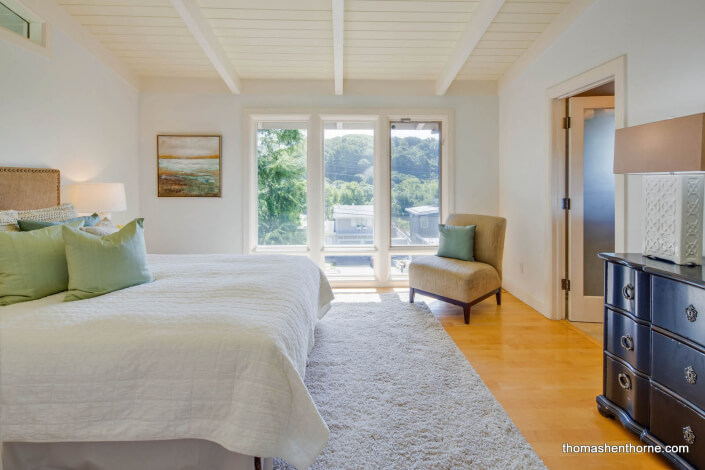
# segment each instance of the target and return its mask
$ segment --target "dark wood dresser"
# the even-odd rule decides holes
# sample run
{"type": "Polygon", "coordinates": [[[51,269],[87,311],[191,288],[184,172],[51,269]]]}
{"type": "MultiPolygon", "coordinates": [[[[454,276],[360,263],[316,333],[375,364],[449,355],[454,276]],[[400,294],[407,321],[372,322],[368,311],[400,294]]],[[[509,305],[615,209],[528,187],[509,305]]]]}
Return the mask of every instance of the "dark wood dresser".
{"type": "Polygon", "coordinates": [[[638,254],[623,254],[603,253],[599,255],[605,262],[604,353],[603,394],[597,397],[598,409],[602,415],[619,419],[624,426],[638,435],[644,443],[662,446],[671,445],[688,445],[689,452],[663,454],[675,467],[684,469],[705,468],[705,354],[705,273],[702,266],[681,266],[648,258],[638,254]]]}

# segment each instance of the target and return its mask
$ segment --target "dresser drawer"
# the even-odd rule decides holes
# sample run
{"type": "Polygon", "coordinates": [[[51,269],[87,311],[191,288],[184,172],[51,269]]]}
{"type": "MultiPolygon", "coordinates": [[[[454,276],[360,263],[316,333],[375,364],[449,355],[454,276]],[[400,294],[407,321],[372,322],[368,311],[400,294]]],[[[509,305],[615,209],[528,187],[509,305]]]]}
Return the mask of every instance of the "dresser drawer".
{"type": "Polygon", "coordinates": [[[608,399],[627,412],[636,422],[645,427],[649,424],[649,381],[631,368],[605,354],[604,359],[604,379],[605,395],[608,399]]]}
{"type": "Polygon", "coordinates": [[[649,274],[625,266],[610,262],[606,262],[606,275],[605,298],[606,303],[610,305],[629,312],[642,319],[649,321],[650,317],[649,303],[650,299],[649,291],[650,287],[649,282],[649,274]]]}
{"type": "Polygon", "coordinates": [[[627,316],[606,308],[605,311],[605,347],[612,354],[621,358],[629,363],[638,370],[646,374],[650,374],[651,346],[651,335],[650,328],[636,322],[627,316]]]}
{"type": "MultiPolygon", "coordinates": [[[[653,348],[652,367],[652,378],[656,381],[680,395],[700,408],[705,408],[705,354],[698,351],[676,340],[654,331],[652,335],[653,348]]],[[[705,441],[705,434],[702,439],[705,441]]]]}
{"type": "Polygon", "coordinates": [[[698,412],[656,387],[652,386],[651,395],[651,410],[650,433],[667,445],[688,445],[689,451],[678,454],[683,458],[697,468],[705,468],[705,418],[698,412]]]}
{"type": "Polygon", "coordinates": [[[701,344],[705,341],[705,290],[697,287],[653,275],[652,282],[653,324],[701,344]]]}

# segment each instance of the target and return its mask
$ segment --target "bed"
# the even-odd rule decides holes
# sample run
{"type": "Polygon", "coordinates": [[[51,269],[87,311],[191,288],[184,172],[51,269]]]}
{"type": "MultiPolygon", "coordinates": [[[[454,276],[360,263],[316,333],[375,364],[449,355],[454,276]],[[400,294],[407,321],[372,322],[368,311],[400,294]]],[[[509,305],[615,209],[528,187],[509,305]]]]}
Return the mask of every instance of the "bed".
{"type": "MultiPolygon", "coordinates": [[[[150,255],[149,262],[156,281],[91,299],[64,303],[62,293],[34,301],[0,307],[0,438],[6,470],[23,465],[61,465],[65,468],[251,468],[262,463],[253,457],[281,457],[300,469],[308,467],[326,444],[329,432],[303,382],[308,354],[312,348],[316,322],[326,312],[333,297],[326,278],[315,264],[305,257],[213,255],[150,255]],[[131,463],[117,466],[123,459],[131,463]]],[[[41,191],[58,191],[58,186],[37,183],[32,194],[41,191]]],[[[0,207],[7,200],[20,210],[22,202],[3,195],[0,188],[0,207]]]]}

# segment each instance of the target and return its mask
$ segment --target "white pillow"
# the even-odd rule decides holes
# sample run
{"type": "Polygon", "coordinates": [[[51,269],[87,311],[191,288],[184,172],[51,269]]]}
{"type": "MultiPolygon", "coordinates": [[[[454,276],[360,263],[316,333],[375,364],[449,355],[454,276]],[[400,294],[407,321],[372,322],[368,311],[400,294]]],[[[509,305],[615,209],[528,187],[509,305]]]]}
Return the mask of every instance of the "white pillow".
{"type": "Polygon", "coordinates": [[[103,218],[100,222],[93,226],[87,227],[81,227],[80,230],[98,236],[104,236],[112,234],[118,232],[119,228],[108,218],[103,218]]]}
{"type": "Polygon", "coordinates": [[[14,232],[19,231],[19,228],[17,220],[17,211],[11,210],[7,210],[5,211],[0,211],[0,232],[14,232]]]}
{"type": "Polygon", "coordinates": [[[17,220],[21,220],[45,222],[59,222],[78,217],[78,214],[76,209],[72,203],[67,203],[58,206],[33,210],[17,211],[17,220]]]}

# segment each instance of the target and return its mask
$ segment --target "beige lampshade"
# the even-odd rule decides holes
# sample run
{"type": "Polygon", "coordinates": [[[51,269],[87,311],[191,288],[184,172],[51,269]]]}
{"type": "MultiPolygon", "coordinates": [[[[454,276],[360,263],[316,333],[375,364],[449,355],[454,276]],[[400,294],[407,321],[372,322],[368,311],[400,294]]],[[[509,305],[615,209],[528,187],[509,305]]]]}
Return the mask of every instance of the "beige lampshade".
{"type": "Polygon", "coordinates": [[[695,172],[705,172],[705,113],[693,115],[625,128],[616,130],[615,139],[614,174],[645,173],[695,172]]]}
{"type": "Polygon", "coordinates": [[[127,210],[125,188],[123,183],[81,183],[68,186],[65,189],[67,200],[73,203],[79,213],[106,213],[119,212],[127,210]]]}

